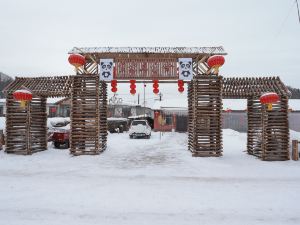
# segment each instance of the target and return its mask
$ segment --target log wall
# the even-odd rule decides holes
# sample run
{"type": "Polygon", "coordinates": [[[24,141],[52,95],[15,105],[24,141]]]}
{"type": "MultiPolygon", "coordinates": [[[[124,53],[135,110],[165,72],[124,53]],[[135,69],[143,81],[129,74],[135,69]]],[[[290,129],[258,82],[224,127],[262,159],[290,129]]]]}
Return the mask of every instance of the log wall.
{"type": "Polygon", "coordinates": [[[282,96],[280,102],[273,104],[273,109],[270,111],[266,110],[267,106],[263,105],[262,114],[263,139],[262,154],[262,160],[271,161],[275,161],[288,160],[290,159],[289,142],[289,136],[288,113],[288,99],[282,96]]]}
{"type": "Polygon", "coordinates": [[[248,154],[256,156],[261,158],[262,156],[262,134],[263,130],[262,125],[262,106],[258,98],[248,98],[247,103],[247,116],[248,120],[247,143],[247,150],[248,154]]]}
{"type": "Polygon", "coordinates": [[[34,96],[31,102],[27,104],[25,108],[21,108],[19,102],[16,102],[11,94],[8,94],[6,104],[7,104],[6,123],[6,145],[5,152],[10,153],[21,154],[26,155],[45,150],[47,149],[47,128],[46,99],[34,96]]]}
{"type": "Polygon", "coordinates": [[[73,78],[73,82],[71,96],[71,126],[70,149],[71,154],[76,155],[93,155],[98,154],[106,148],[107,133],[106,118],[106,102],[107,98],[106,93],[106,84],[100,82],[98,76],[82,76],[78,75],[73,78]]]}
{"type": "Polygon", "coordinates": [[[189,131],[188,140],[189,150],[191,151],[193,156],[222,156],[222,137],[221,120],[222,100],[221,93],[222,81],[222,77],[214,75],[197,75],[189,85],[189,124],[188,133],[189,131]]]}

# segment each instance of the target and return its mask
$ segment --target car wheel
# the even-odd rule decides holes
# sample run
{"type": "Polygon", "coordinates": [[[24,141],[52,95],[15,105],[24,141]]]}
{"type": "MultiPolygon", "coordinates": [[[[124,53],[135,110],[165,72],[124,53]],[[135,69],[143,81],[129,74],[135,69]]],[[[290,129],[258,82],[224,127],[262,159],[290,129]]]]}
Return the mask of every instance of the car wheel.
{"type": "Polygon", "coordinates": [[[130,135],[130,139],[133,139],[133,137],[134,136],[130,135]]]}
{"type": "Polygon", "coordinates": [[[60,143],[56,142],[54,142],[55,149],[56,148],[60,148],[60,143]]]}

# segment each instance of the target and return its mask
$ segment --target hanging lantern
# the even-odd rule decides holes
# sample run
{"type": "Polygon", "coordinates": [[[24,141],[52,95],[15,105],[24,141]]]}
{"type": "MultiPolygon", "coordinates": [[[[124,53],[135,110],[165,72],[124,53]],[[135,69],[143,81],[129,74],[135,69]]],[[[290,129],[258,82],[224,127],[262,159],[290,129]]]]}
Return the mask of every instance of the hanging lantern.
{"type": "Polygon", "coordinates": [[[184,89],[184,81],[182,80],[178,80],[178,91],[181,93],[183,93],[184,89]]]}
{"type": "Polygon", "coordinates": [[[24,108],[25,108],[27,102],[31,101],[32,99],[32,93],[30,91],[26,90],[18,90],[13,93],[13,96],[16,101],[20,101],[21,103],[21,107],[24,108]]]}
{"type": "Polygon", "coordinates": [[[136,87],[135,82],[137,81],[133,80],[130,80],[130,93],[133,95],[137,94],[136,93],[136,87]]]}
{"type": "Polygon", "coordinates": [[[111,83],[111,88],[112,86],[111,91],[115,93],[116,91],[117,93],[117,80],[112,80],[111,83]]]}
{"type": "Polygon", "coordinates": [[[269,112],[271,109],[272,111],[272,104],[275,103],[279,101],[279,97],[277,93],[273,92],[268,92],[270,93],[266,93],[262,95],[261,94],[260,100],[261,104],[267,104],[269,112]]]}
{"type": "Polygon", "coordinates": [[[71,54],[68,59],[69,63],[75,67],[76,69],[84,65],[86,61],[85,62],[85,57],[79,54],[71,54]]]}
{"type": "Polygon", "coordinates": [[[159,80],[153,80],[153,92],[154,94],[158,94],[159,92],[159,82],[158,84],[159,80]]]}
{"type": "Polygon", "coordinates": [[[217,73],[218,75],[219,69],[225,62],[225,58],[221,55],[216,55],[209,57],[207,61],[207,63],[209,67],[214,69],[216,75],[217,73]]]}

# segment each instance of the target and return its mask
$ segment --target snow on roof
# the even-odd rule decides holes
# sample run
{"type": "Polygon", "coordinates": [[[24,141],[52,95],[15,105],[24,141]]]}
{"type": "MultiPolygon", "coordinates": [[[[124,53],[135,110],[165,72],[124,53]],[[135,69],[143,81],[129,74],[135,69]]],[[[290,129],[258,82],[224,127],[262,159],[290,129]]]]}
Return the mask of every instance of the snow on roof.
{"type": "Polygon", "coordinates": [[[69,52],[70,54],[75,53],[79,54],[92,53],[164,53],[185,54],[227,54],[222,46],[218,46],[216,47],[75,47],[69,52]]]}
{"type": "Polygon", "coordinates": [[[107,120],[110,121],[126,121],[129,119],[121,117],[120,118],[114,117],[113,117],[108,117],[107,120]]]}
{"type": "MultiPolygon", "coordinates": [[[[187,99],[165,99],[167,100],[160,101],[156,101],[152,107],[153,110],[162,110],[160,109],[169,110],[187,110],[188,106],[187,99]]],[[[223,109],[240,110],[245,110],[247,107],[247,100],[245,99],[223,99],[223,109]]]]}
{"type": "Polygon", "coordinates": [[[154,110],[169,109],[178,109],[187,110],[188,106],[187,101],[187,99],[166,99],[162,101],[156,101],[151,108],[154,110]]]}
{"type": "Polygon", "coordinates": [[[141,118],[151,117],[151,116],[147,114],[143,114],[141,115],[133,116],[129,116],[128,119],[132,119],[141,118]]]}
{"type": "Polygon", "coordinates": [[[54,104],[61,100],[65,98],[66,97],[59,97],[55,98],[47,98],[47,103],[50,104],[54,104]]]}

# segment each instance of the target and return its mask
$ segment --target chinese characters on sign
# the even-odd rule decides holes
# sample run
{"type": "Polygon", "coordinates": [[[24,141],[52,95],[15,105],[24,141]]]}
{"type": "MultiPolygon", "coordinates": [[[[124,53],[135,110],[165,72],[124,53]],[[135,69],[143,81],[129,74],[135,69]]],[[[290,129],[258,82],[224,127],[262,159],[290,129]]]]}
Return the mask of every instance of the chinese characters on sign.
{"type": "Polygon", "coordinates": [[[116,71],[114,79],[146,79],[178,79],[177,66],[177,59],[175,58],[173,59],[117,59],[115,62],[116,71]]]}

